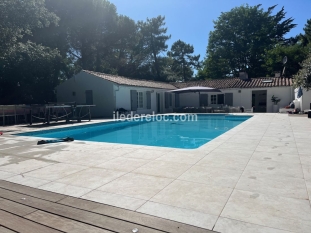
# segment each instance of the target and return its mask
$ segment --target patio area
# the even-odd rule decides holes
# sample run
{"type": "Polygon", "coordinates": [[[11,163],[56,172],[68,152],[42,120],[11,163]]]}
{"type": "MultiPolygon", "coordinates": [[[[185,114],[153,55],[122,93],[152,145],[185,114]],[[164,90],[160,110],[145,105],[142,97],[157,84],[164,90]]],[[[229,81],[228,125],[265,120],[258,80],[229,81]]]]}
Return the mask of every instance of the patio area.
{"type": "Polygon", "coordinates": [[[42,232],[47,233],[73,232],[78,233],[97,233],[120,232],[130,232],[161,233],[165,232],[180,233],[213,233],[212,231],[156,217],[103,204],[51,192],[0,180],[0,201],[1,205],[0,212],[0,233],[14,233],[12,232],[26,233],[42,232]]]}
{"type": "MultiPolygon", "coordinates": [[[[14,183],[117,207],[218,232],[229,233],[237,232],[264,233],[311,232],[311,121],[306,117],[291,117],[286,114],[258,114],[224,134],[197,149],[192,150],[78,141],[63,143],[36,145],[38,138],[15,136],[11,134],[39,129],[34,127],[16,126],[2,127],[0,131],[5,132],[0,138],[0,179],[14,183]]],[[[9,197],[0,192],[0,200],[9,197]]]]}

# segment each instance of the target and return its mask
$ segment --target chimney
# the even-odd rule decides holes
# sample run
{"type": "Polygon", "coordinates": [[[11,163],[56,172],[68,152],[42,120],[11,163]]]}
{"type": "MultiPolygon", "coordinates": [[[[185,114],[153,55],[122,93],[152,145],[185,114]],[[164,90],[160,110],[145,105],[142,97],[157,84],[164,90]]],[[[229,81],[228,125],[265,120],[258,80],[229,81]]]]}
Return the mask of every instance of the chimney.
{"type": "Polygon", "coordinates": [[[245,72],[239,72],[239,78],[242,80],[248,80],[248,74],[245,72]]]}
{"type": "Polygon", "coordinates": [[[275,71],[275,77],[278,78],[281,76],[281,75],[280,71],[275,71]]]}

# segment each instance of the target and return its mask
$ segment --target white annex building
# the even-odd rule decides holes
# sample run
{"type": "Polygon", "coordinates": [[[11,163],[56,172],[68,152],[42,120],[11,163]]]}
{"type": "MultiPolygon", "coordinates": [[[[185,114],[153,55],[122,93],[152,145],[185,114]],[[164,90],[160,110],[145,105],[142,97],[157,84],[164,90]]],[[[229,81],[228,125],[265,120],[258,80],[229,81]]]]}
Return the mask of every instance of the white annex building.
{"type": "MultiPolygon", "coordinates": [[[[183,107],[220,106],[224,105],[236,107],[241,106],[247,109],[253,108],[253,112],[275,112],[276,110],[271,100],[273,95],[279,98],[278,108],[282,108],[286,106],[297,97],[297,90],[294,90],[291,78],[277,77],[253,78],[255,79],[241,78],[234,78],[210,80],[202,80],[187,82],[176,82],[168,83],[144,80],[139,80],[113,75],[106,74],[83,70],[79,73],[58,86],[56,89],[58,102],[75,102],[83,104],[93,104],[97,106],[92,109],[92,115],[95,117],[112,117],[115,110],[121,108],[129,111],[133,111],[138,114],[157,113],[168,113],[172,112],[177,108],[183,107]],[[166,91],[192,86],[199,86],[216,88],[221,90],[221,93],[193,93],[173,94],[166,91]]],[[[311,97],[311,91],[308,92],[304,90],[303,96],[296,100],[301,110],[310,109],[311,97]]]]}

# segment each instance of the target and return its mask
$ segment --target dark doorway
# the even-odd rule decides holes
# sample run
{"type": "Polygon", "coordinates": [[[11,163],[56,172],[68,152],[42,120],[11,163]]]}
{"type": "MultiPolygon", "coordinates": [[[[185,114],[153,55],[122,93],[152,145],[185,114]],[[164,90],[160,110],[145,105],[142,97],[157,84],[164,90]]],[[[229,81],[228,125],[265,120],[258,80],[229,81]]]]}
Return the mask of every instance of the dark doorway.
{"type": "Polygon", "coordinates": [[[233,106],[233,93],[225,93],[225,104],[229,106],[233,106]]]}
{"type": "Polygon", "coordinates": [[[253,112],[259,112],[263,113],[267,112],[267,91],[265,90],[261,90],[259,91],[252,91],[252,100],[253,112]]]}

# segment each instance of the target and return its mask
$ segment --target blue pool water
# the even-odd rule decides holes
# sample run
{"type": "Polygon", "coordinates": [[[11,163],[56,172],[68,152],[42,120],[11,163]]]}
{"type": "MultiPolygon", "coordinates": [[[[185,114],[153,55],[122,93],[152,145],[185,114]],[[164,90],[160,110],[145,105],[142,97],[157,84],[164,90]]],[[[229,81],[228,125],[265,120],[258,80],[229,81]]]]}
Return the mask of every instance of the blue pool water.
{"type": "Polygon", "coordinates": [[[223,114],[197,114],[197,121],[184,121],[185,117],[167,116],[166,121],[158,121],[155,119],[152,121],[143,120],[138,122],[132,121],[117,121],[102,123],[92,124],[81,126],[75,126],[66,128],[40,131],[18,134],[22,136],[31,136],[45,138],[57,138],[72,137],[76,140],[117,143],[141,145],[193,149],[194,149],[199,147],[238,125],[251,117],[252,116],[238,116],[223,114]]]}

